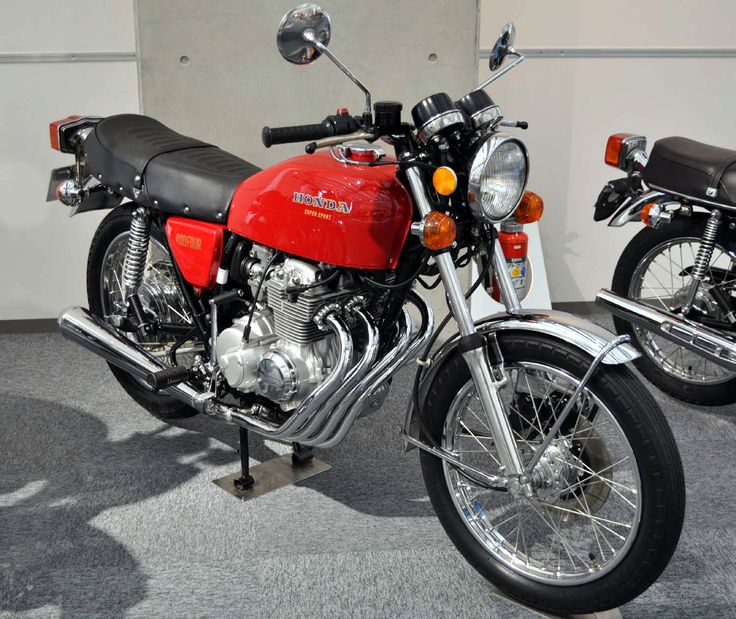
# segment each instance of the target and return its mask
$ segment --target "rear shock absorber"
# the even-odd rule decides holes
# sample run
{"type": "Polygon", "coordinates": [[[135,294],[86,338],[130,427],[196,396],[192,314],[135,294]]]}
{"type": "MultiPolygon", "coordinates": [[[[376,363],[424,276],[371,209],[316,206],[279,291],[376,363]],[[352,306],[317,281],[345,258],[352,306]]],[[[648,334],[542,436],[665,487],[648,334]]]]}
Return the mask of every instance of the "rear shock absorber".
{"type": "Polygon", "coordinates": [[[143,335],[151,333],[152,327],[146,319],[137,291],[142,281],[149,247],[151,224],[151,218],[148,209],[140,207],[134,211],[129,233],[126,254],[123,266],[122,280],[125,290],[129,311],[135,320],[139,331],[143,335]]]}
{"type": "Polygon", "coordinates": [[[691,274],[693,280],[691,283],[687,298],[682,310],[684,315],[688,314],[695,300],[700,284],[704,281],[712,257],[718,231],[721,221],[721,213],[717,210],[713,210],[706,224],[695,261],[691,274]]]}

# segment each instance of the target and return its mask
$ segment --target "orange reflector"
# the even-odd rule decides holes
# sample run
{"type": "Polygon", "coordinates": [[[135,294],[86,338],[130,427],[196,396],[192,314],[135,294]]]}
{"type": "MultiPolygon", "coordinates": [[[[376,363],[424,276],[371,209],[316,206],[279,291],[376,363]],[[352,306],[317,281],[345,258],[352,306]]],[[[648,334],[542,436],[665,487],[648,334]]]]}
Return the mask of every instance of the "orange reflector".
{"type": "Polygon", "coordinates": [[[641,211],[641,220],[646,226],[651,227],[650,219],[649,215],[651,210],[656,204],[655,202],[651,202],[644,205],[641,211]]]}
{"type": "Polygon", "coordinates": [[[543,199],[537,194],[526,190],[520,202],[517,207],[514,214],[516,221],[521,224],[528,224],[536,222],[541,219],[544,209],[543,199]]]}
{"type": "Polygon", "coordinates": [[[456,238],[456,225],[453,218],[439,211],[432,211],[424,217],[422,225],[422,236],[424,245],[431,250],[439,250],[444,249],[452,245],[456,238]]]}
{"type": "Polygon", "coordinates": [[[434,171],[432,178],[433,187],[439,195],[447,196],[451,195],[455,190],[457,186],[457,177],[454,171],[450,168],[446,166],[441,166],[434,171]]]}
{"type": "Polygon", "coordinates": [[[620,167],[620,155],[624,140],[628,137],[632,137],[636,134],[626,133],[619,133],[609,136],[606,147],[604,160],[606,164],[615,167],[620,167]]]}

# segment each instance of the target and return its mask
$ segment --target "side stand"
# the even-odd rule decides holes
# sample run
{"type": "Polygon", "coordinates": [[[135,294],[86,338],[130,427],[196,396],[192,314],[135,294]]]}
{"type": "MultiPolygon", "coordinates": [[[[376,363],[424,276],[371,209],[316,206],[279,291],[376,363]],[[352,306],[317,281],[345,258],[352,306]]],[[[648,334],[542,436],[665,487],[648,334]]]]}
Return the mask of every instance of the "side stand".
{"type": "Polygon", "coordinates": [[[241,426],[239,429],[240,455],[241,467],[241,476],[233,481],[234,486],[239,490],[242,491],[251,489],[255,483],[254,477],[250,475],[249,466],[249,443],[248,430],[241,426]]]}

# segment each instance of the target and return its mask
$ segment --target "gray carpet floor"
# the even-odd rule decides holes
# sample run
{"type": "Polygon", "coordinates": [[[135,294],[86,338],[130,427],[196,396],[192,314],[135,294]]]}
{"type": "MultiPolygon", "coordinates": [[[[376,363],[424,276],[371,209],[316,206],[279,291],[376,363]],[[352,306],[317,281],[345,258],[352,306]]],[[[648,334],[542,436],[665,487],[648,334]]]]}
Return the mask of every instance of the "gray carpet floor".
{"type": "MultiPolygon", "coordinates": [[[[207,616],[360,617],[539,617],[496,595],[452,546],[429,506],[415,452],[403,456],[398,434],[411,379],[408,369],[398,374],[384,409],[358,422],[341,446],[318,453],[332,470],[243,504],[211,482],[237,469],[237,430],[199,416],[170,427],[154,419],[125,395],[101,360],[52,334],[0,335],[0,617],[202,617],[207,616]]],[[[688,506],[683,536],[675,556],[660,580],[643,595],[622,609],[624,617],[736,617],[736,406],[706,409],[684,405],[654,390],[673,428],[681,450],[687,478],[688,506]]],[[[283,445],[253,437],[253,465],[287,451],[283,445]]]]}

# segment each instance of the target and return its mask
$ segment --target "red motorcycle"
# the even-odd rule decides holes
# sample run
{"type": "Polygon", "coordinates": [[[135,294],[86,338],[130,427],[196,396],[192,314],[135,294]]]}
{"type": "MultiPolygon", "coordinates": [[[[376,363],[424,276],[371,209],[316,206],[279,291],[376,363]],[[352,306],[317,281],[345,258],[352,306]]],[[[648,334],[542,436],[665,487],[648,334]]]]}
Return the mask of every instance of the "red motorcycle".
{"type": "Polygon", "coordinates": [[[419,364],[401,436],[406,448],[419,447],[428,496],[450,538],[473,566],[505,593],[534,607],[561,614],[589,612],[620,606],[645,590],[662,572],[677,545],[684,513],[683,471],[671,431],[653,398],[624,364],[639,356],[626,340],[566,313],[521,309],[511,270],[520,271],[518,254],[507,264],[498,235],[503,221],[528,223],[541,217],[542,200],[526,191],[529,161],[523,142],[499,129],[526,125],[507,121],[483,89],[524,59],[513,47],[514,25],[505,26],[493,50],[490,79],[456,102],[444,93],[433,94],[411,108],[412,123],[403,122],[401,102],[372,102],[368,89],[328,50],[330,19],[318,6],[302,4],[285,15],[276,36],[280,53],[291,63],[307,64],[326,54],[367,95],[364,113],[354,117],[342,108],[319,124],[263,129],[264,146],[307,141],[306,153],[264,170],[214,146],[177,133],[145,116],[71,117],[51,124],[51,147],[75,155],[75,164],[52,174],[53,194],[76,213],[112,208],[100,225],[90,247],[87,277],[89,309],[71,307],[58,318],[63,334],[106,359],[115,377],[135,401],[162,420],[203,413],[240,426],[243,473],[235,482],[244,494],[255,491],[248,467],[248,431],[293,444],[295,467],[310,459],[313,447],[330,448],[343,439],[358,416],[382,406],[396,370],[415,361],[419,364]],[[495,289],[506,311],[474,322],[467,299],[481,285],[495,289]],[[443,284],[451,311],[436,329],[432,311],[413,288],[443,284]],[[465,293],[457,269],[475,260],[481,275],[465,293]],[[436,336],[452,317],[460,331],[432,352],[436,336]],[[375,144],[379,139],[394,149],[391,157],[375,144]],[[499,69],[508,55],[515,61],[499,69]]]}

